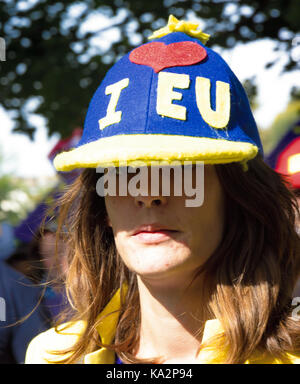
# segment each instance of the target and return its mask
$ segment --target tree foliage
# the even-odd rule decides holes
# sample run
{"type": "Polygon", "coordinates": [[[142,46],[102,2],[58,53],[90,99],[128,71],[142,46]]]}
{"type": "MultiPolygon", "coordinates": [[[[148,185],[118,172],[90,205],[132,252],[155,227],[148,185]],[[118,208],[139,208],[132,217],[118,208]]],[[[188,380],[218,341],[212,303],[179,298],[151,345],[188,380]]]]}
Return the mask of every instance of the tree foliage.
{"type": "Polygon", "coordinates": [[[55,178],[46,184],[47,183],[42,183],[38,180],[28,179],[14,176],[14,167],[12,159],[6,155],[4,153],[2,146],[0,148],[0,223],[4,221],[9,223],[15,226],[19,224],[19,222],[27,216],[29,212],[33,210],[35,206],[41,202],[57,182],[55,178]],[[8,170],[7,164],[10,164],[10,170],[8,170]]]}
{"type": "Polygon", "coordinates": [[[24,208],[18,199],[18,197],[24,198],[24,194],[27,195],[27,189],[26,192],[23,184],[20,180],[18,180],[3,170],[3,165],[6,159],[0,149],[0,222],[6,221],[14,225],[21,219],[25,212],[24,208]]]}
{"type": "Polygon", "coordinates": [[[90,0],[83,1],[7,0],[0,2],[0,36],[5,38],[6,46],[6,61],[0,63],[1,103],[16,121],[14,131],[27,133],[31,138],[36,128],[30,118],[30,113],[37,113],[44,117],[50,135],[57,132],[64,136],[69,135],[76,126],[82,126],[89,100],[108,69],[119,57],[138,44],[146,42],[150,32],[166,24],[169,14],[173,13],[176,17],[193,20],[202,19],[204,23],[204,31],[212,35],[210,44],[228,48],[232,47],[238,42],[247,42],[264,38],[274,39],[278,44],[278,49],[285,50],[287,57],[286,71],[295,68],[296,63],[291,54],[293,39],[299,29],[300,2],[296,0],[239,0],[235,1],[223,0],[166,0],[162,1],[90,0]],[[100,14],[110,19],[111,25],[103,25],[104,18],[100,19],[99,24],[94,30],[89,31],[82,28],[87,20],[100,14]],[[95,47],[95,38],[106,44],[95,47]],[[107,44],[108,37],[114,40],[107,44]]]}

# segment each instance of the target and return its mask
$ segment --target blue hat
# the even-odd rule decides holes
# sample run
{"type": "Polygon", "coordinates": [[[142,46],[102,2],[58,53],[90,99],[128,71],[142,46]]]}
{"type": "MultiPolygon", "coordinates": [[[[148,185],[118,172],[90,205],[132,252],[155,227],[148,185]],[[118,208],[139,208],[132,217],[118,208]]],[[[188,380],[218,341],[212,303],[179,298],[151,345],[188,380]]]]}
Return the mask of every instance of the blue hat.
{"type": "Polygon", "coordinates": [[[54,161],[55,168],[60,171],[69,171],[75,168],[105,166],[113,164],[119,166],[141,161],[149,164],[153,161],[202,161],[209,164],[237,162],[245,162],[263,151],[256,124],[252,114],[246,94],[240,82],[222,58],[215,52],[204,45],[209,36],[197,29],[197,24],[178,20],[170,15],[168,26],[154,33],[152,41],[138,47],[120,59],[108,72],[91,100],[85,121],[83,135],[75,149],[57,155],[54,161]]]}

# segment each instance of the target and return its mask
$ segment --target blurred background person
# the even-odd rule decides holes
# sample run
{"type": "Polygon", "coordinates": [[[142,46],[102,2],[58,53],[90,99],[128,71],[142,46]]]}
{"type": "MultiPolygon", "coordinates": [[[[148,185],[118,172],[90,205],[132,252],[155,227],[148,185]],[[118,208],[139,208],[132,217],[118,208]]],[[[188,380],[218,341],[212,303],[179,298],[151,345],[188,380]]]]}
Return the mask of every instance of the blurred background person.
{"type": "MultiPolygon", "coordinates": [[[[17,190],[10,200],[7,191],[15,189],[15,182],[12,176],[5,175],[1,178],[0,173],[0,217],[8,217],[15,223],[14,226],[4,221],[0,226],[0,297],[5,304],[5,320],[0,322],[0,363],[24,363],[25,353],[29,341],[37,334],[53,325],[57,317],[64,311],[69,309],[64,288],[64,274],[67,267],[67,249],[65,240],[66,234],[61,235],[56,247],[56,232],[57,228],[55,220],[46,213],[63,190],[65,184],[71,181],[77,174],[71,172],[55,178],[55,185],[47,189],[46,194],[42,188],[38,199],[31,210],[25,214],[19,210],[14,212],[4,209],[15,208],[13,199],[23,190],[17,190]],[[8,190],[8,181],[10,182],[8,190]]],[[[80,129],[76,129],[72,135],[66,140],[59,140],[49,154],[49,160],[57,153],[78,141],[80,129]]]]}
{"type": "MultiPolygon", "coordinates": [[[[300,298],[300,271],[299,273],[299,279],[294,292],[294,296],[300,298]]],[[[297,218],[296,225],[297,231],[298,233],[300,238],[300,215],[299,213],[297,218]]],[[[300,213],[300,188],[296,191],[297,198],[299,210],[300,213]]]]}
{"type": "Polygon", "coordinates": [[[0,324],[0,363],[24,363],[26,349],[32,338],[40,332],[49,328],[49,318],[39,304],[42,292],[41,288],[35,285],[21,273],[9,266],[5,261],[10,256],[10,252],[14,249],[14,242],[13,231],[9,230],[7,226],[0,225],[2,232],[0,236],[0,295],[2,306],[2,314],[0,324]]]}
{"type": "MultiPolygon", "coordinates": [[[[289,111],[286,112],[280,115],[277,120],[275,126],[279,127],[282,132],[280,139],[273,149],[265,159],[268,164],[274,169],[281,174],[284,175],[290,189],[294,192],[298,205],[295,209],[296,218],[295,225],[300,238],[300,122],[299,117],[300,99],[294,102],[297,113],[290,115],[289,111]]],[[[299,272],[299,279],[294,291],[294,297],[300,297],[300,270],[299,272]]]]}
{"type": "Polygon", "coordinates": [[[66,296],[64,283],[65,279],[65,275],[68,267],[67,259],[68,253],[67,242],[64,238],[64,234],[61,235],[57,242],[56,227],[54,231],[49,230],[49,226],[46,226],[45,230],[39,241],[39,251],[45,270],[43,281],[46,285],[46,288],[44,298],[44,304],[50,313],[53,324],[57,317],[64,311],[69,308],[68,301],[66,296]]]}
{"type": "Polygon", "coordinates": [[[49,316],[49,322],[52,324],[57,316],[67,307],[67,300],[64,289],[64,277],[67,266],[67,249],[65,241],[60,237],[56,249],[56,223],[52,222],[47,222],[44,228],[39,230],[28,244],[21,244],[13,254],[8,258],[7,263],[12,267],[24,275],[35,284],[39,285],[42,288],[44,288],[42,304],[46,309],[49,316]]]}

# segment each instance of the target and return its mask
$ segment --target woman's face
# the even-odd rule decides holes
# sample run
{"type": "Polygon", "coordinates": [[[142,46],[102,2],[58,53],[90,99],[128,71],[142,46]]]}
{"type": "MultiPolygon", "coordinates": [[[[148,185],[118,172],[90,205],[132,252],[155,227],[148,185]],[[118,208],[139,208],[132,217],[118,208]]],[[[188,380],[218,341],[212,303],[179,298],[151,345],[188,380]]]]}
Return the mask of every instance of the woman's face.
{"type": "MultiPolygon", "coordinates": [[[[148,196],[106,196],[105,201],[108,217],[108,223],[112,228],[117,250],[127,267],[142,277],[153,278],[173,277],[192,273],[209,258],[220,242],[223,233],[224,209],[223,192],[213,165],[204,165],[204,200],[202,205],[198,207],[185,207],[186,196],[160,196],[156,197],[148,196]]],[[[173,181],[171,175],[171,190],[173,181]]]]}

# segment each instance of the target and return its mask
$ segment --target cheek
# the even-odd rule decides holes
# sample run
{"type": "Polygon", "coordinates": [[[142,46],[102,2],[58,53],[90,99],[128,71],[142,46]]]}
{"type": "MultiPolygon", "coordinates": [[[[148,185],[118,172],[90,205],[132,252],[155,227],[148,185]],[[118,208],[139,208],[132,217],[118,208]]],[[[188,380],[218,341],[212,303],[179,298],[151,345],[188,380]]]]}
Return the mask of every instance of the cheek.
{"type": "Polygon", "coordinates": [[[109,217],[107,216],[106,220],[106,224],[110,227],[112,227],[111,221],[109,217]]]}
{"type": "Polygon", "coordinates": [[[132,215],[132,203],[129,197],[105,196],[105,203],[107,215],[107,223],[114,231],[118,231],[122,229],[125,229],[129,222],[130,218],[132,215]]]}
{"type": "Polygon", "coordinates": [[[107,196],[105,198],[105,203],[107,215],[107,223],[110,227],[114,227],[116,222],[117,222],[117,213],[119,205],[117,200],[113,197],[107,196]]]}
{"type": "Polygon", "coordinates": [[[218,181],[217,183],[214,183],[213,189],[211,189],[207,198],[207,207],[206,215],[207,219],[206,230],[208,241],[211,243],[211,247],[214,248],[220,243],[223,233],[224,223],[224,197],[223,192],[218,181]]]}
{"type": "Polygon", "coordinates": [[[224,197],[222,189],[217,178],[212,179],[207,177],[205,181],[204,200],[203,205],[200,207],[195,209],[193,213],[193,218],[190,225],[193,230],[193,244],[198,250],[201,249],[201,252],[207,256],[212,253],[219,244],[222,238],[224,225],[224,197]]]}

